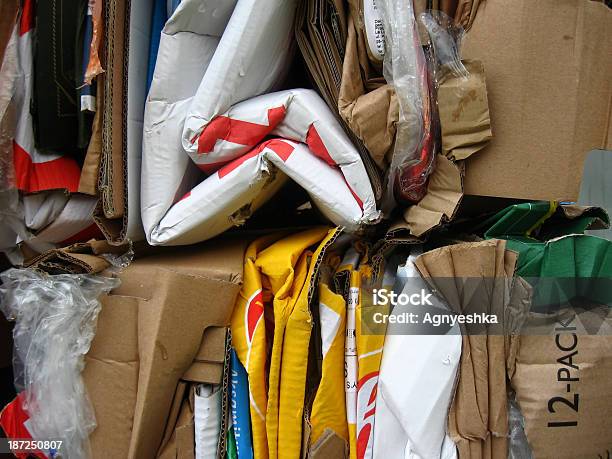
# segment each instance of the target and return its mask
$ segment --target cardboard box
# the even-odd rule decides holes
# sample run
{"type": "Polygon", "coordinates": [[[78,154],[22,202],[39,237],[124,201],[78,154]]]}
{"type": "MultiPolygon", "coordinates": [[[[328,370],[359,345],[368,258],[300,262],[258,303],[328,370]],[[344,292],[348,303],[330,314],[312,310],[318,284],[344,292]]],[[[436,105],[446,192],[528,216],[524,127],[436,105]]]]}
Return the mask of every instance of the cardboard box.
{"type": "Polygon", "coordinates": [[[612,341],[609,336],[571,335],[574,322],[564,327],[557,324],[557,336],[521,336],[516,359],[516,370],[512,376],[511,383],[516,392],[518,401],[525,420],[525,432],[535,457],[575,458],[580,457],[608,457],[612,442],[609,414],[612,409],[612,380],[610,376],[612,369],[612,341]]]}
{"type": "Polygon", "coordinates": [[[225,352],[225,333],[220,333],[215,329],[227,327],[241,283],[245,242],[218,242],[184,250],[162,251],[157,254],[137,259],[120,274],[121,284],[110,296],[138,297],[138,334],[139,366],[138,385],[130,446],[126,456],[131,458],[154,457],[160,446],[178,383],[190,369],[195,359],[205,361],[211,369],[199,373],[198,382],[220,383],[225,352]],[[199,352],[201,348],[216,349],[220,351],[219,355],[212,355],[208,352],[199,352]]]}
{"type": "Polygon", "coordinates": [[[486,71],[494,138],[483,151],[466,161],[465,194],[531,199],[577,201],[585,156],[594,148],[603,148],[608,140],[612,99],[612,61],[609,54],[612,32],[612,11],[603,3],[591,1],[527,0],[489,0],[480,3],[474,22],[463,42],[462,57],[483,60],[486,71]]]}
{"type": "MultiPolygon", "coordinates": [[[[179,412],[173,409],[173,402],[180,391],[181,380],[221,384],[226,351],[226,331],[242,281],[243,259],[247,240],[218,240],[214,243],[169,250],[158,250],[151,256],[139,251],[133,262],[118,274],[122,284],[100,300],[103,306],[98,319],[98,330],[86,359],[86,366],[83,375],[96,417],[97,427],[90,437],[92,453],[95,457],[147,458],[156,456],[160,447],[168,442],[164,432],[173,433],[179,412]]],[[[47,272],[81,274],[101,272],[109,267],[109,262],[95,255],[113,248],[105,243],[74,244],[68,248],[46,252],[29,265],[47,272]]]]}

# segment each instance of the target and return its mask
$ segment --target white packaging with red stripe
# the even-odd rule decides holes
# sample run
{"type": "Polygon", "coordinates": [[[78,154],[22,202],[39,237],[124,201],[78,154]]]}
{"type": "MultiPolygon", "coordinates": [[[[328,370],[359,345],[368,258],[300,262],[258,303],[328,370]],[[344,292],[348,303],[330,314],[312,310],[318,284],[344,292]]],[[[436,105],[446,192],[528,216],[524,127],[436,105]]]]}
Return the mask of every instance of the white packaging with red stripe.
{"type": "Polygon", "coordinates": [[[296,1],[239,0],[235,5],[219,1],[185,0],[167,23],[162,34],[153,82],[147,102],[144,127],[142,177],[142,217],[148,241],[152,244],[187,244],[205,240],[241,223],[280,188],[287,178],[295,180],[309,193],[314,204],[334,223],[355,232],[362,224],[376,221],[378,217],[374,195],[364,166],[358,153],[327,107],[313,90],[297,89],[265,94],[274,88],[287,70],[296,1]]]}
{"type": "MultiPolygon", "coordinates": [[[[86,238],[96,234],[92,211],[97,199],[92,197],[66,194],[77,191],[81,172],[76,160],[66,156],[38,152],[34,144],[32,115],[30,111],[33,83],[33,62],[34,4],[33,0],[26,0],[23,4],[20,19],[14,28],[0,72],[2,79],[2,114],[4,114],[7,97],[11,95],[16,114],[16,121],[13,144],[12,166],[14,170],[14,185],[22,194],[14,212],[23,216],[23,227],[16,231],[14,244],[24,242],[35,250],[41,251],[80,237],[86,238]],[[38,232],[34,237],[29,231],[38,232]]],[[[10,249],[6,240],[0,249],[10,249]]]]}

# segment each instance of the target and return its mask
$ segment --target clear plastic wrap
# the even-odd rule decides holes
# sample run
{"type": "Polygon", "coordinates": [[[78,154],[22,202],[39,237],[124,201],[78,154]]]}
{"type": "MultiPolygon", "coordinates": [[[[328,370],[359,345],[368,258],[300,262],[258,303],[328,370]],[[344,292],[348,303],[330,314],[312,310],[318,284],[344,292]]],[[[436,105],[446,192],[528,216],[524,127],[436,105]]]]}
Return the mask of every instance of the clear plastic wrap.
{"type": "Polygon", "coordinates": [[[509,399],[508,405],[509,411],[508,420],[509,436],[508,459],[532,459],[533,455],[524,430],[524,419],[513,394],[509,399]]]}
{"type": "Polygon", "coordinates": [[[416,203],[425,195],[427,179],[433,168],[434,151],[433,112],[435,101],[432,92],[432,86],[425,54],[421,45],[416,22],[412,0],[382,0],[376,3],[380,8],[385,30],[385,52],[383,64],[383,73],[386,81],[394,86],[399,104],[399,113],[394,150],[388,175],[384,208],[387,213],[393,208],[396,201],[416,203]]]}
{"type": "Polygon", "coordinates": [[[461,60],[460,51],[461,42],[464,35],[464,31],[462,27],[455,24],[452,18],[440,11],[436,10],[431,10],[419,14],[419,21],[425,28],[429,36],[433,49],[435,58],[434,77],[441,72],[447,70],[457,77],[469,77],[468,72],[461,60]]]}
{"type": "Polygon", "coordinates": [[[63,458],[85,458],[90,456],[88,437],[96,426],[95,417],[81,375],[84,365],[84,355],[88,352],[95,333],[98,314],[102,306],[97,297],[119,285],[119,280],[95,275],[62,275],[50,276],[31,269],[10,269],[0,275],[2,283],[0,308],[8,320],[14,321],[14,364],[15,386],[21,393],[22,404],[29,416],[27,428],[34,439],[45,440],[49,439],[62,440],[61,454],[63,458]]]}

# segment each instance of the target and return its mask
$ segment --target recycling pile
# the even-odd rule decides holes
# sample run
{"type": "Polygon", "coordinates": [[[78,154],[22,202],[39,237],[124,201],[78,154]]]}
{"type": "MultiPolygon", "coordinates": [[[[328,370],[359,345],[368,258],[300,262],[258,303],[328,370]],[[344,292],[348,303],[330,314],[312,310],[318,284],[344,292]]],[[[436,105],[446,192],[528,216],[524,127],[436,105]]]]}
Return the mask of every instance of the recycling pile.
{"type": "Polygon", "coordinates": [[[4,0],[0,6],[0,249],[0,365],[2,450],[21,458],[338,458],[342,459],[610,457],[612,446],[612,243],[608,238],[607,162],[610,146],[612,9],[604,2],[581,0],[561,5],[554,0],[331,0],[37,0],[4,0]],[[599,161],[595,172],[582,175],[588,162],[599,161]]]}

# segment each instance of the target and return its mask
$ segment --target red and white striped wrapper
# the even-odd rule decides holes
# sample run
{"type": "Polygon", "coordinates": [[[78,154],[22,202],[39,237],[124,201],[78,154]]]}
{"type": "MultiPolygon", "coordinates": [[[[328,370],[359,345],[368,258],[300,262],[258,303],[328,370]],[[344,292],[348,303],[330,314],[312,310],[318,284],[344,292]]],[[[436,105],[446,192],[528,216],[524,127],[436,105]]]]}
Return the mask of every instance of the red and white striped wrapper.
{"type": "Polygon", "coordinates": [[[313,90],[296,89],[266,94],[277,84],[289,64],[296,1],[239,0],[233,9],[225,2],[199,0],[184,0],[166,25],[162,34],[155,72],[145,111],[141,189],[142,219],[149,243],[166,245],[187,244],[211,238],[244,220],[279,189],[287,179],[295,180],[309,193],[314,204],[334,223],[353,231],[378,219],[374,195],[364,166],[358,153],[327,106],[313,90]],[[208,176],[202,180],[202,171],[208,176]]]}

